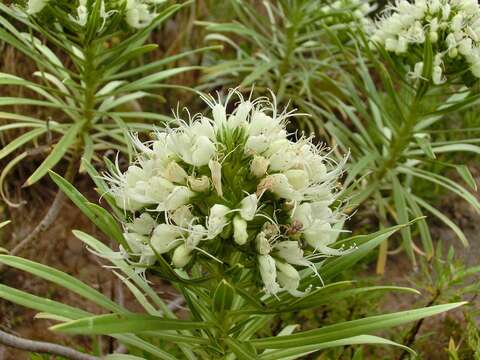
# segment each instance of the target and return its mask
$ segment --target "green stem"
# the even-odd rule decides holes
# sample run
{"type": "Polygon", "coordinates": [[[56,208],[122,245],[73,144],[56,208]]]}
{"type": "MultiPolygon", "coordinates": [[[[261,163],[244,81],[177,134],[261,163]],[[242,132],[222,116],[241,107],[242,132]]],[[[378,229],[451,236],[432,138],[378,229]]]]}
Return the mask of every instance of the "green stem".
{"type": "Polygon", "coordinates": [[[94,47],[91,45],[87,45],[84,52],[85,60],[85,64],[83,78],[85,84],[85,88],[83,100],[83,121],[85,122],[82,130],[82,134],[88,131],[92,123],[94,117],[95,103],[95,97],[99,81],[98,78],[98,74],[95,67],[95,57],[96,53],[94,47]]]}

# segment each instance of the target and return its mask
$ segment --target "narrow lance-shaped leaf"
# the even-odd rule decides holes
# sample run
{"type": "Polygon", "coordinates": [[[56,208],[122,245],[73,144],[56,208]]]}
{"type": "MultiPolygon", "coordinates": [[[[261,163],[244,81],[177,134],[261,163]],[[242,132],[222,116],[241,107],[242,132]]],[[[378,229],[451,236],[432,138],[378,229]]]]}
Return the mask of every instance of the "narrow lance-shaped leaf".
{"type": "Polygon", "coordinates": [[[210,322],[196,322],[181,320],[163,318],[149,315],[131,314],[109,314],[104,315],[89,317],[54,326],[50,329],[57,331],[70,334],[97,335],[107,334],[130,333],[141,333],[146,331],[159,330],[188,330],[207,329],[213,326],[210,322]]]}
{"type": "Polygon", "coordinates": [[[75,142],[77,139],[77,135],[82,125],[81,123],[77,123],[72,126],[65,134],[60,141],[56,144],[51,152],[38,168],[35,171],[25,182],[24,186],[31,186],[39,180],[54,166],[62,159],[64,155],[75,142]]]}
{"type": "Polygon", "coordinates": [[[276,349],[315,344],[327,342],[370,333],[378,330],[385,329],[400,325],[454,309],[465,304],[465,302],[460,302],[417,309],[382,315],[374,316],[327,326],[317,329],[280,337],[271,337],[260,339],[254,339],[250,342],[257,348],[271,348],[276,349]]]}

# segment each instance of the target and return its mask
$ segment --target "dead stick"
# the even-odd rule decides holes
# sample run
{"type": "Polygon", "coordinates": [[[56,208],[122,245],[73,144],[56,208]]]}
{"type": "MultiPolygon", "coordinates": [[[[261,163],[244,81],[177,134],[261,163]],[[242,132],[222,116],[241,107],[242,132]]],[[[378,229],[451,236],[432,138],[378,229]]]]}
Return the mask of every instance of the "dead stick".
{"type": "Polygon", "coordinates": [[[80,352],[70,348],[63,346],[57,344],[39,341],[35,341],[21,338],[2,331],[0,329],[0,344],[14,348],[31,352],[42,353],[46,353],[61,356],[69,359],[76,360],[99,360],[100,358],[80,352]]]}

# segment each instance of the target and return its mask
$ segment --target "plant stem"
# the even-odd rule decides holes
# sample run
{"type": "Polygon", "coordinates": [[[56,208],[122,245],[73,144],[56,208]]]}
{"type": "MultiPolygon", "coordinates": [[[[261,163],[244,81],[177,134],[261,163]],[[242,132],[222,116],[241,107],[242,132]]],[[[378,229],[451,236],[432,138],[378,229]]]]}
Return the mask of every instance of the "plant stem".
{"type": "Polygon", "coordinates": [[[395,167],[397,163],[402,156],[404,151],[409,145],[413,135],[413,131],[418,119],[417,101],[414,99],[410,107],[410,110],[395,139],[391,142],[389,150],[387,159],[382,163],[375,177],[376,177],[377,181],[381,181],[388,172],[395,167]]]}
{"type": "Polygon", "coordinates": [[[88,131],[91,125],[94,116],[95,98],[97,87],[98,81],[97,77],[98,75],[96,70],[94,61],[95,57],[95,51],[93,45],[87,45],[84,52],[85,60],[85,64],[83,78],[85,84],[85,88],[83,100],[83,121],[85,121],[83,128],[81,133],[88,131]]]}
{"type": "MultiPolygon", "coordinates": [[[[420,319],[414,324],[402,342],[405,346],[409,347],[413,344],[414,344],[416,337],[423,323],[424,319],[420,319]]],[[[441,294],[441,292],[437,289],[434,294],[434,295],[431,300],[430,300],[426,306],[427,307],[434,306],[441,294]]],[[[407,350],[403,351],[399,358],[399,360],[403,360],[409,354],[407,350]]]]}

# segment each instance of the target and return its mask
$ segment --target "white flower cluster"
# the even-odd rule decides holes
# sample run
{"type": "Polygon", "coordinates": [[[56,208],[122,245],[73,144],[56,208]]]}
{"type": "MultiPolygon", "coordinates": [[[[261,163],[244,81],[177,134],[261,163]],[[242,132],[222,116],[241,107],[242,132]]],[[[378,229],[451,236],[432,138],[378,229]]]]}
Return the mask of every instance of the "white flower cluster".
{"type": "Polygon", "coordinates": [[[254,101],[244,100],[240,94],[232,90],[224,104],[211,98],[204,98],[211,109],[212,118],[199,114],[188,122],[179,119],[179,127],[156,133],[155,139],[147,143],[134,140],[139,152],[136,162],[123,173],[119,170],[108,178],[111,185],[111,192],[119,206],[127,212],[132,220],[125,227],[125,238],[130,247],[129,256],[138,268],[154,265],[157,255],[167,256],[175,268],[184,268],[196,257],[230,264],[230,255],[239,252],[259,270],[266,293],[274,294],[283,289],[297,295],[300,278],[296,266],[313,266],[311,260],[315,258],[343,254],[342,250],[330,248],[339,232],[334,226],[342,218],[338,212],[331,209],[335,196],[334,190],[342,172],[341,168],[307,138],[291,141],[286,130],[286,119],[295,114],[283,112],[278,113],[275,105],[263,97],[254,101]],[[226,111],[227,103],[235,94],[240,100],[229,115],[226,111]]]}
{"type": "MultiPolygon", "coordinates": [[[[130,0],[108,1],[107,2],[109,8],[107,12],[106,9],[105,0],[98,0],[101,1],[100,18],[105,22],[110,16],[124,8],[125,10],[125,20],[130,27],[139,29],[148,26],[157,15],[154,10],[154,6],[165,2],[165,0],[130,0]]],[[[89,13],[87,5],[87,0],[79,0],[75,15],[69,15],[70,20],[83,27],[87,24],[89,13]]],[[[33,15],[41,12],[50,0],[29,0],[27,4],[27,8],[26,10],[29,15],[33,15]]]]}
{"type": "Polygon", "coordinates": [[[355,21],[365,28],[371,28],[372,23],[368,15],[370,13],[376,8],[370,4],[368,0],[336,0],[321,7],[321,12],[325,14],[331,14],[336,16],[326,19],[326,23],[330,25],[338,23],[337,17],[343,20],[347,23],[353,21],[355,21]]]}
{"type": "Polygon", "coordinates": [[[377,22],[371,40],[376,43],[384,46],[386,50],[400,56],[414,56],[413,70],[410,74],[414,79],[420,78],[424,67],[422,50],[428,36],[430,40],[434,53],[432,80],[435,84],[440,84],[446,81],[446,75],[454,73],[464,73],[468,68],[475,78],[480,78],[480,9],[477,0],[416,0],[411,3],[406,0],[398,0],[395,5],[388,7],[385,13],[377,22]]]}

